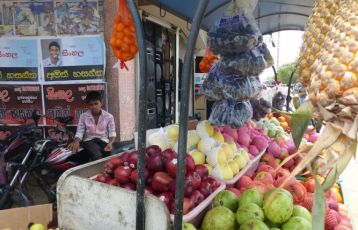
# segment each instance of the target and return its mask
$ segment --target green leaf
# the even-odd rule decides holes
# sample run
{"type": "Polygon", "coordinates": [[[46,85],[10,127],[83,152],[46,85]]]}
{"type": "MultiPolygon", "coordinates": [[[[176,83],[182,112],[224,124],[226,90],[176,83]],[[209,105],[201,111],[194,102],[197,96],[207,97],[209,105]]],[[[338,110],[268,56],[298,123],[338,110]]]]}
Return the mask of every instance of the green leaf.
{"type": "Polygon", "coordinates": [[[314,201],[312,213],[312,219],[314,220],[312,223],[312,229],[319,230],[324,230],[325,228],[325,223],[326,199],[324,191],[322,187],[318,181],[315,176],[315,186],[314,201]]]}
{"type": "Polygon", "coordinates": [[[306,129],[308,127],[309,123],[313,116],[311,105],[308,101],[298,108],[291,116],[291,124],[292,136],[296,147],[298,149],[306,129]]]}
{"type": "Polygon", "coordinates": [[[347,166],[350,161],[352,157],[352,152],[348,151],[345,151],[343,155],[340,157],[328,174],[323,184],[322,185],[323,190],[326,191],[330,189],[335,182],[336,184],[336,182],[341,174],[347,166]]]}

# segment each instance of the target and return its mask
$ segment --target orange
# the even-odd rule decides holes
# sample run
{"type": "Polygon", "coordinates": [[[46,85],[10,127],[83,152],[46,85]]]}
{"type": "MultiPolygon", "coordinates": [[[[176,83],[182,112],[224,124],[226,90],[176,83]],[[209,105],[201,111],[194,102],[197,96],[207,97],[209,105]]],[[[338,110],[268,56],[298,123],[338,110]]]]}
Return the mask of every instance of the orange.
{"type": "Polygon", "coordinates": [[[114,50],[114,56],[115,56],[119,59],[120,59],[122,54],[120,50],[114,50]]]}
{"type": "Polygon", "coordinates": [[[122,21],[122,17],[120,15],[116,15],[114,19],[114,23],[116,24],[122,21]]]}
{"type": "Polygon", "coordinates": [[[134,42],[131,36],[125,36],[124,35],[123,42],[129,45],[134,44],[134,42]]]}
{"type": "Polygon", "coordinates": [[[136,45],[131,45],[130,47],[130,51],[129,51],[133,56],[137,53],[138,49],[136,45]]]}
{"type": "Polygon", "coordinates": [[[121,39],[116,39],[115,42],[115,46],[116,48],[120,48],[123,42],[123,40],[121,39]]]}
{"type": "Polygon", "coordinates": [[[120,23],[119,23],[114,27],[116,27],[116,31],[120,32],[123,31],[125,27],[124,24],[120,23]]]}
{"type": "Polygon", "coordinates": [[[128,17],[129,18],[125,18],[123,21],[124,25],[129,26],[133,23],[132,22],[130,18],[128,17]]]}
{"type": "Polygon", "coordinates": [[[110,42],[111,47],[115,47],[115,43],[116,39],[113,37],[111,37],[110,42]]]}
{"type": "Polygon", "coordinates": [[[286,118],[282,116],[281,116],[278,118],[279,122],[286,122],[286,118]]]}
{"type": "Polygon", "coordinates": [[[132,24],[130,27],[129,25],[129,30],[133,33],[135,33],[135,28],[132,24]]]}
{"type": "Polygon", "coordinates": [[[125,27],[123,31],[125,35],[131,35],[134,33],[127,27],[126,28],[125,27]]]}
{"type": "Polygon", "coordinates": [[[130,46],[128,44],[124,43],[122,44],[121,45],[121,50],[123,53],[127,53],[130,52],[130,46]]]}
{"type": "Polygon", "coordinates": [[[119,32],[115,34],[115,37],[118,39],[123,39],[124,35],[123,32],[119,32]]]}
{"type": "Polygon", "coordinates": [[[287,129],[289,128],[289,126],[287,122],[283,122],[281,123],[280,123],[282,128],[287,129]]]}
{"type": "Polygon", "coordinates": [[[123,59],[121,60],[126,61],[133,59],[134,56],[132,54],[128,53],[123,53],[123,59]]]}

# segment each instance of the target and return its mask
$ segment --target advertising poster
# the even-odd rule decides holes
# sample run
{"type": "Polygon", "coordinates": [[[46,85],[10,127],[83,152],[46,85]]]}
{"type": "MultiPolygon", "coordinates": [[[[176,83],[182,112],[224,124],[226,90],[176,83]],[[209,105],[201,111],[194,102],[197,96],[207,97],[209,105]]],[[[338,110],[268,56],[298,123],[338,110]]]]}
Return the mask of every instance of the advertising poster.
{"type": "Polygon", "coordinates": [[[43,0],[41,1],[18,2],[14,2],[14,17],[15,21],[16,35],[28,36],[43,35],[54,35],[56,31],[55,28],[55,23],[54,4],[52,0],[43,0]]]}
{"type": "MultiPolygon", "coordinates": [[[[73,124],[76,125],[80,116],[83,112],[87,111],[87,106],[85,100],[87,92],[92,91],[100,91],[104,94],[106,89],[105,84],[69,84],[65,85],[44,85],[44,94],[46,118],[46,125],[55,125],[56,123],[53,119],[57,117],[72,116],[73,118],[73,124]]],[[[102,97],[105,98],[105,96],[102,97]]]]}
{"type": "Polygon", "coordinates": [[[14,26],[13,7],[13,2],[11,1],[0,1],[0,36],[13,36],[14,34],[14,26]]]}
{"type": "Polygon", "coordinates": [[[63,1],[55,1],[55,10],[57,21],[57,33],[60,35],[73,35],[94,34],[99,33],[100,29],[100,16],[98,10],[98,0],[78,1],[73,0],[71,1],[61,0],[63,1]]]}
{"type": "MultiPolygon", "coordinates": [[[[34,109],[38,110],[42,115],[42,94],[40,85],[0,85],[0,121],[4,121],[8,124],[23,124],[25,120],[23,120],[30,117],[34,109]]],[[[39,122],[39,124],[43,124],[42,119],[39,122]]]]}
{"type": "Polygon", "coordinates": [[[44,75],[44,79],[47,81],[81,80],[103,79],[104,75],[104,60],[105,56],[104,51],[104,45],[103,36],[93,36],[89,37],[69,37],[50,39],[41,39],[42,63],[44,75]]]}
{"type": "Polygon", "coordinates": [[[10,39],[4,39],[0,39],[0,81],[38,81],[38,70],[37,39],[18,39],[14,38],[10,39]]]}

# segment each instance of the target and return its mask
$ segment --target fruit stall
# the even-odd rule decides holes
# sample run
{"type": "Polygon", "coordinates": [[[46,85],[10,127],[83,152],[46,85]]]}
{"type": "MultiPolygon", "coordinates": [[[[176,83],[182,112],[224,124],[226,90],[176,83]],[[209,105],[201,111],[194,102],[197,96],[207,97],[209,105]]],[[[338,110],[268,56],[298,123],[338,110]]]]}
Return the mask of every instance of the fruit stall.
{"type": "MultiPolygon", "coordinates": [[[[271,102],[262,99],[259,74],[273,65],[272,57],[262,39],[262,34],[253,15],[255,1],[229,1],[225,3],[217,22],[208,28],[207,47],[215,56],[201,66],[208,73],[200,90],[206,98],[215,102],[209,119],[200,121],[188,131],[189,90],[194,49],[199,30],[208,6],[214,6],[207,0],[202,0],[195,4],[183,67],[179,124],[170,125],[157,130],[147,130],[146,125],[146,59],[142,25],[136,6],[133,1],[127,0],[123,6],[127,9],[126,19],[116,18],[116,28],[128,19],[128,33],[136,34],[135,48],[139,50],[139,102],[137,140],[137,149],[112,156],[68,170],[63,174],[58,183],[57,203],[59,227],[63,229],[108,229],[183,229],[222,230],[275,229],[291,230],[332,229],[354,229],[346,204],[339,177],[356,151],[357,126],[357,51],[358,3],[351,1],[317,1],[308,20],[299,62],[301,81],[306,84],[310,100],[294,111],[286,112],[276,110],[271,113],[271,102]],[[318,37],[313,33],[320,22],[323,26],[318,37]],[[321,129],[311,124],[322,124],[321,129]]],[[[116,56],[123,62],[131,58],[121,53],[122,48],[116,47],[116,56]]]]}

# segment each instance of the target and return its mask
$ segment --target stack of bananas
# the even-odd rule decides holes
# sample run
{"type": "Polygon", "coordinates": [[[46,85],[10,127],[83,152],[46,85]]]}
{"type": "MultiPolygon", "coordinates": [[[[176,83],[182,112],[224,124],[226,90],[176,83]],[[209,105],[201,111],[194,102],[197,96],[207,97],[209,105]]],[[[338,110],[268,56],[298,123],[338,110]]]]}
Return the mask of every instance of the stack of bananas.
{"type": "Polygon", "coordinates": [[[339,0],[317,0],[315,5],[309,18],[305,29],[305,33],[303,39],[303,44],[301,48],[301,54],[299,62],[299,74],[301,82],[305,85],[309,85],[311,79],[312,69],[312,65],[316,59],[326,35],[329,31],[338,9],[339,0]]]}

